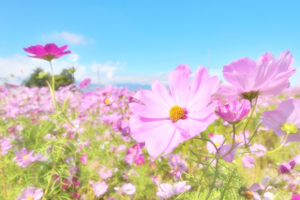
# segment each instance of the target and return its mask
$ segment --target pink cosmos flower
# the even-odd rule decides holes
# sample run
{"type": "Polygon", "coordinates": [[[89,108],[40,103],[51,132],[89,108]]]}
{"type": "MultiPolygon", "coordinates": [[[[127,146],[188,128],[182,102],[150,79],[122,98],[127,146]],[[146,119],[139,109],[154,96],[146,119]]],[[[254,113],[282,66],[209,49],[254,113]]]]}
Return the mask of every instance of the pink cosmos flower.
{"type": "Polygon", "coordinates": [[[226,121],[232,124],[237,123],[247,116],[250,110],[250,105],[249,101],[243,100],[244,101],[240,104],[238,101],[234,100],[229,103],[224,105],[225,104],[219,104],[215,112],[217,114],[221,117],[226,121]]]}
{"type": "Polygon", "coordinates": [[[6,154],[8,151],[12,146],[10,143],[10,139],[8,138],[0,138],[0,143],[1,151],[2,155],[6,154]]]}
{"type": "Polygon", "coordinates": [[[107,191],[108,185],[103,181],[101,182],[92,183],[93,187],[93,190],[96,197],[98,197],[105,193],[107,191]]]}
{"type": "Polygon", "coordinates": [[[251,101],[259,95],[262,96],[274,96],[280,94],[283,89],[289,87],[289,78],[296,72],[296,68],[292,68],[293,60],[292,54],[288,51],[284,51],[275,60],[273,55],[269,52],[267,52],[257,60],[257,62],[248,57],[239,59],[223,67],[223,75],[226,81],[230,83],[230,86],[226,85],[222,85],[219,94],[226,97],[233,97],[231,98],[241,97],[247,99],[251,101]]]}
{"type": "Polygon", "coordinates": [[[22,190],[22,193],[18,195],[19,196],[15,199],[18,200],[39,200],[41,199],[43,195],[43,191],[42,189],[38,189],[33,187],[29,187],[27,188],[22,190]]]}
{"type": "Polygon", "coordinates": [[[85,154],[83,154],[80,159],[83,164],[86,165],[87,163],[87,155],[85,154]]]}
{"type": "Polygon", "coordinates": [[[266,127],[273,130],[276,135],[280,137],[285,136],[288,134],[286,141],[286,143],[291,142],[296,142],[300,141],[300,107],[300,100],[290,99],[289,100],[282,102],[279,104],[277,109],[272,111],[266,111],[262,113],[262,114],[264,118],[262,120],[262,124],[266,127]]]}
{"type": "Polygon", "coordinates": [[[255,164],[255,161],[253,157],[251,156],[244,156],[246,157],[242,157],[242,161],[245,167],[250,168],[255,167],[254,162],[255,164]]]}
{"type": "Polygon", "coordinates": [[[171,173],[175,179],[176,180],[178,180],[180,178],[181,174],[182,173],[178,170],[172,170],[171,173]]]}
{"type": "Polygon", "coordinates": [[[292,168],[291,165],[287,164],[289,163],[282,162],[279,166],[279,170],[278,168],[280,174],[288,174],[292,168]]]}
{"type": "Polygon", "coordinates": [[[104,167],[101,167],[100,171],[99,172],[99,176],[103,179],[105,180],[111,177],[112,175],[112,170],[108,169],[104,167]]]}
{"type": "Polygon", "coordinates": [[[168,161],[169,165],[171,165],[172,167],[176,167],[179,162],[180,162],[180,158],[179,155],[173,154],[172,153],[169,157],[169,163],[168,161]]]}
{"type": "Polygon", "coordinates": [[[189,190],[191,187],[190,185],[186,185],[186,182],[179,182],[174,185],[174,190],[175,194],[180,194],[184,192],[189,190]]]}
{"type": "MultiPolygon", "coordinates": [[[[261,191],[260,192],[265,190],[266,191],[272,186],[268,186],[267,183],[270,179],[271,178],[264,178],[262,182],[262,184],[258,183],[254,183],[248,190],[252,192],[253,196],[253,200],[261,200],[261,198],[259,194],[258,195],[257,191],[261,191]]],[[[263,199],[266,200],[271,200],[276,196],[270,192],[264,192],[264,194],[263,199]]]]}
{"type": "Polygon", "coordinates": [[[71,53],[71,51],[63,51],[66,50],[68,47],[68,45],[65,45],[61,47],[57,47],[57,45],[53,43],[49,43],[44,46],[40,45],[31,46],[27,48],[22,48],[27,52],[35,55],[33,56],[28,56],[30,57],[42,59],[49,61],[50,61],[53,59],[57,59],[64,55],[71,53]]]}
{"type": "Polygon", "coordinates": [[[135,164],[141,166],[142,166],[145,161],[145,160],[143,156],[139,156],[135,161],[135,164]]]}
{"type": "Polygon", "coordinates": [[[80,82],[79,87],[82,89],[86,87],[87,85],[91,83],[91,79],[89,78],[88,78],[84,79],[84,80],[80,82]]]}
{"type": "Polygon", "coordinates": [[[161,181],[161,180],[160,176],[154,175],[156,176],[152,176],[152,178],[151,178],[154,184],[158,185],[161,181]]]}
{"type": "Polygon", "coordinates": [[[262,157],[265,153],[267,150],[263,145],[259,144],[252,144],[254,145],[250,146],[250,149],[251,153],[252,153],[257,156],[262,157]]]}
{"type": "Polygon", "coordinates": [[[174,186],[170,184],[165,183],[158,186],[158,193],[157,191],[156,196],[161,197],[163,199],[167,199],[177,194],[178,195],[184,192],[189,190],[191,187],[190,185],[186,185],[186,182],[179,182],[174,185],[174,186]]]}
{"type": "Polygon", "coordinates": [[[300,200],[300,195],[297,193],[293,193],[292,196],[291,200],[300,200]]]}
{"type": "Polygon", "coordinates": [[[131,134],[132,137],[139,142],[145,142],[147,150],[151,156],[155,158],[163,152],[167,154],[171,153],[176,147],[180,143],[189,139],[197,135],[206,129],[208,125],[212,123],[217,118],[214,114],[215,103],[210,104],[211,95],[218,89],[217,77],[210,78],[207,71],[204,67],[199,67],[195,74],[192,84],[190,86],[190,81],[189,76],[191,72],[188,66],[182,64],[169,74],[169,78],[170,92],[166,89],[164,85],[156,80],[155,79],[152,85],[152,91],[142,90],[139,91],[133,96],[144,104],[135,103],[130,103],[130,108],[134,115],[130,118],[131,134]]]}
{"type": "Polygon", "coordinates": [[[33,151],[27,152],[29,151],[25,148],[24,147],[21,151],[17,151],[15,154],[17,155],[13,160],[18,162],[18,166],[22,166],[24,168],[28,167],[31,163],[38,161],[42,161],[46,159],[39,153],[33,155],[33,151]]]}
{"type": "Polygon", "coordinates": [[[123,193],[125,193],[129,195],[130,195],[134,194],[136,190],[135,186],[130,183],[125,183],[121,188],[123,193]]]}
{"type": "Polygon", "coordinates": [[[172,185],[170,184],[164,183],[158,186],[158,193],[157,191],[156,196],[160,197],[164,199],[167,199],[173,196],[174,194],[175,196],[175,193],[172,185]]]}

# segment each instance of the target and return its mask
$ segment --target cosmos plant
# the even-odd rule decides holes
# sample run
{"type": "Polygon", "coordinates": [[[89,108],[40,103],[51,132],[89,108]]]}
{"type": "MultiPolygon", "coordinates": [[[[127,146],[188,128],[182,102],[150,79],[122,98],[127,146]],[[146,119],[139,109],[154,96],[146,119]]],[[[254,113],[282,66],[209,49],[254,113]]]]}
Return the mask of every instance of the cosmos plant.
{"type": "MultiPolygon", "coordinates": [[[[295,90],[285,90],[289,84],[289,79],[295,72],[292,54],[288,51],[284,51],[275,59],[271,53],[267,52],[255,61],[248,57],[235,60],[223,68],[223,75],[228,84],[219,84],[217,77],[211,77],[205,67],[201,66],[195,69],[182,63],[168,74],[169,87],[154,79],[150,90],[140,90],[132,92],[125,88],[109,86],[92,91],[81,92],[92,80],[86,78],[77,86],[73,84],[55,91],[55,82],[48,83],[48,88],[30,88],[10,85],[0,86],[0,164],[1,188],[0,195],[6,200],[14,199],[27,200],[68,199],[105,199],[109,200],[146,199],[240,199],[269,200],[278,198],[285,199],[299,199],[299,177],[300,153],[298,149],[300,122],[299,104],[295,90]],[[265,167],[264,159],[273,160],[265,167]],[[276,153],[290,150],[290,155],[276,153]],[[274,97],[284,91],[282,97],[274,97]]],[[[36,45],[24,49],[31,57],[49,61],[53,75],[52,61],[70,53],[66,45],[60,47],[51,43],[44,46],[36,45]]],[[[68,67],[73,75],[76,71],[74,67],[68,67]]],[[[44,71],[38,78],[43,78],[44,71]]]]}

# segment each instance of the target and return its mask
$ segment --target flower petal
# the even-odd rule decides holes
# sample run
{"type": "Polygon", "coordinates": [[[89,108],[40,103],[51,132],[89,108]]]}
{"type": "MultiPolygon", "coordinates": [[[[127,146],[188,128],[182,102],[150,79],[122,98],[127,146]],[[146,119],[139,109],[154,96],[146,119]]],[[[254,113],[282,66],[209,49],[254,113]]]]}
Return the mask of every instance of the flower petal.
{"type": "Polygon", "coordinates": [[[190,81],[189,76],[191,73],[189,66],[182,64],[181,64],[173,71],[169,73],[169,83],[171,92],[174,99],[175,99],[175,103],[181,107],[185,108],[187,103],[188,93],[189,95],[190,81]]]}

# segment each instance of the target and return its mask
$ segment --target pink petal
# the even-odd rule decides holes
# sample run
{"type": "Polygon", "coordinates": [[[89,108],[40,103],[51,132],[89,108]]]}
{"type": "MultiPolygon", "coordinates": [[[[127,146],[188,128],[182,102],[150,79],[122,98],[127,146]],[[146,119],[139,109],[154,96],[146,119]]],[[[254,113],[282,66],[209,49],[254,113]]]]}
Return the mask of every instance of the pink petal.
{"type": "Polygon", "coordinates": [[[146,105],[146,107],[156,110],[157,109],[161,109],[165,111],[163,112],[169,112],[170,108],[166,107],[165,105],[160,102],[160,99],[158,95],[153,92],[146,90],[141,90],[137,92],[133,97],[139,100],[146,105]]]}
{"type": "Polygon", "coordinates": [[[130,103],[129,107],[132,112],[143,117],[150,118],[164,118],[169,119],[169,111],[168,111],[165,109],[155,109],[149,108],[145,106],[141,105],[137,103],[130,103]]]}
{"type": "MultiPolygon", "coordinates": [[[[194,95],[193,99],[189,99],[187,106],[187,110],[190,112],[193,111],[191,112],[197,111],[205,107],[210,101],[212,92],[212,88],[214,88],[217,83],[217,79],[211,78],[212,79],[207,79],[205,80],[205,84],[201,84],[201,85],[198,89],[197,93],[194,95]]],[[[195,77],[194,80],[195,81],[196,81],[195,77]]]]}
{"type": "Polygon", "coordinates": [[[169,84],[172,95],[175,100],[175,103],[181,107],[185,108],[187,103],[188,94],[189,94],[190,81],[189,76],[191,73],[189,66],[182,64],[181,64],[173,71],[169,73],[169,84]]]}
{"type": "Polygon", "coordinates": [[[133,138],[139,142],[143,142],[149,138],[155,137],[160,134],[167,129],[171,129],[174,127],[172,122],[169,120],[162,120],[146,122],[149,120],[147,118],[143,118],[138,116],[132,116],[130,120],[131,134],[133,138]]]}
{"type": "Polygon", "coordinates": [[[288,123],[294,123],[299,120],[300,108],[300,102],[299,100],[289,99],[289,100],[282,102],[279,104],[277,109],[283,117],[283,120],[288,123]]]}
{"type": "Polygon", "coordinates": [[[175,126],[173,129],[170,128],[158,133],[158,137],[152,138],[150,138],[145,141],[145,145],[149,154],[154,158],[158,157],[169,145],[170,143],[170,138],[171,140],[174,135],[176,130],[175,126]]]}
{"type": "Polygon", "coordinates": [[[250,74],[252,70],[256,68],[256,64],[255,61],[250,58],[246,57],[247,58],[242,58],[232,62],[231,64],[230,62],[230,65],[234,71],[238,72],[236,73],[245,74],[250,74]]]}
{"type": "Polygon", "coordinates": [[[268,52],[265,53],[265,54],[259,57],[256,63],[257,66],[259,66],[268,62],[273,61],[274,61],[274,57],[272,53],[268,52]]]}
{"type": "Polygon", "coordinates": [[[166,106],[169,110],[173,105],[174,107],[175,103],[171,96],[169,92],[164,85],[155,79],[154,80],[151,87],[152,87],[152,91],[156,94],[160,102],[166,106]]]}
{"type": "Polygon", "coordinates": [[[50,44],[46,44],[44,47],[45,50],[48,54],[52,55],[57,53],[58,49],[57,45],[53,43],[48,43],[50,44]]]}
{"type": "Polygon", "coordinates": [[[188,102],[192,101],[201,86],[201,84],[205,84],[208,79],[209,79],[209,75],[205,67],[200,66],[196,72],[195,73],[193,81],[191,85],[190,91],[189,93],[188,102]]]}
{"type": "Polygon", "coordinates": [[[254,81],[249,75],[245,74],[238,74],[228,73],[224,72],[223,75],[226,81],[230,83],[235,87],[243,91],[243,92],[247,92],[252,90],[252,86],[254,85],[254,81]]]}

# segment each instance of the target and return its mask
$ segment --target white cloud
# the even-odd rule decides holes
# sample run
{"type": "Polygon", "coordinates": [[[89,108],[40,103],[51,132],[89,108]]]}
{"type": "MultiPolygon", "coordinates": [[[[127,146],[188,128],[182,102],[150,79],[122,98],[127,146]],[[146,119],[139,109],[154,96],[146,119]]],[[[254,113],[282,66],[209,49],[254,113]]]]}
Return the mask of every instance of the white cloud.
{"type": "Polygon", "coordinates": [[[81,44],[85,45],[94,41],[93,39],[89,39],[81,35],[75,34],[64,31],[62,32],[55,32],[49,35],[44,35],[43,38],[46,39],[63,40],[65,42],[73,44],[81,44]]]}

